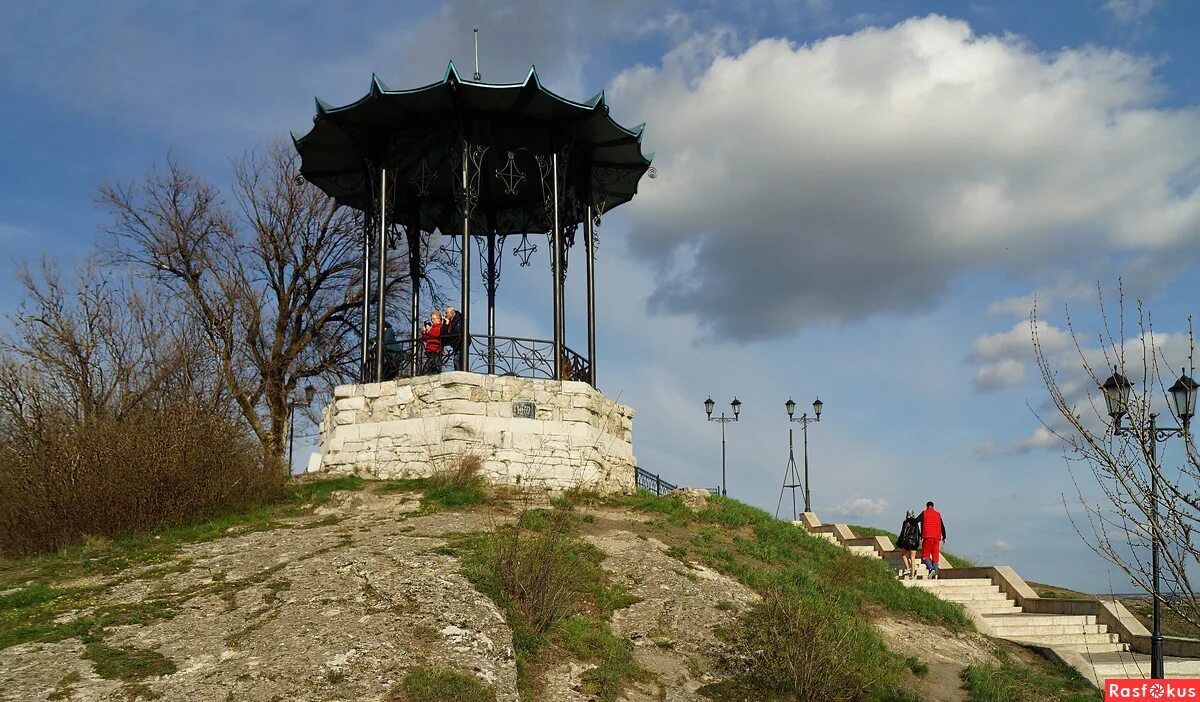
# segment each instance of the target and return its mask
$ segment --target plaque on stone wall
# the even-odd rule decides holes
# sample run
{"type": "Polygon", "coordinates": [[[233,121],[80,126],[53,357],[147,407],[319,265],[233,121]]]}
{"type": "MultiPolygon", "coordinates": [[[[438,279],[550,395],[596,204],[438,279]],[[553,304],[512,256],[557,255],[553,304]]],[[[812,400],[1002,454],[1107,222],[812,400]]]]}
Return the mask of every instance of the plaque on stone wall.
{"type": "Polygon", "coordinates": [[[534,419],[536,416],[536,404],[531,401],[514,401],[512,404],[512,416],[515,418],[525,418],[534,419]]]}

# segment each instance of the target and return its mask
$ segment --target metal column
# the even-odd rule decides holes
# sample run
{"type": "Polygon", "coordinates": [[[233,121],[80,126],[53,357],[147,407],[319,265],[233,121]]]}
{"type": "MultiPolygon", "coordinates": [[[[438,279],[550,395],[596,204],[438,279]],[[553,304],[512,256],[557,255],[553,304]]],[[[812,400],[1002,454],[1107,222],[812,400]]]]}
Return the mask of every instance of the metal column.
{"type": "Polygon", "coordinates": [[[592,387],[596,388],[595,305],[594,265],[594,235],[592,209],[590,205],[586,210],[585,239],[586,270],[587,320],[587,345],[589,376],[587,380],[592,387]]]}
{"type": "Polygon", "coordinates": [[[488,374],[495,374],[495,360],[494,356],[495,338],[495,299],[497,282],[496,277],[496,232],[491,231],[487,244],[487,261],[488,268],[487,272],[488,320],[488,361],[487,370],[488,374]]]}
{"type": "Polygon", "coordinates": [[[409,260],[409,270],[411,286],[411,327],[410,336],[412,347],[410,355],[410,377],[416,377],[418,369],[420,336],[420,289],[421,279],[419,215],[413,214],[407,233],[409,260]]]}
{"type": "Polygon", "coordinates": [[[374,380],[378,382],[383,380],[383,370],[384,354],[383,333],[385,317],[387,237],[387,168],[379,167],[379,199],[377,209],[378,232],[377,273],[376,346],[375,371],[374,380]]]}
{"type": "Polygon", "coordinates": [[[371,216],[370,212],[363,212],[363,238],[362,299],[360,379],[361,384],[368,382],[370,373],[369,368],[370,363],[368,349],[370,337],[370,264],[371,216]]]}
{"type": "Polygon", "coordinates": [[[560,209],[558,167],[558,155],[556,151],[552,156],[553,202],[552,242],[554,323],[554,366],[553,377],[557,380],[562,380],[562,348],[564,340],[564,332],[562,322],[563,299],[561,283],[562,279],[560,209]]]}
{"type": "Polygon", "coordinates": [[[1160,543],[1161,539],[1158,509],[1158,478],[1159,468],[1157,464],[1157,428],[1156,424],[1157,414],[1152,413],[1150,417],[1149,434],[1150,451],[1149,462],[1151,484],[1150,505],[1150,522],[1152,554],[1152,596],[1153,600],[1150,679],[1165,679],[1164,652],[1164,638],[1161,631],[1160,606],[1161,595],[1160,582],[1160,543]]]}
{"type": "Polygon", "coordinates": [[[461,311],[460,368],[465,371],[469,371],[470,323],[470,225],[471,203],[469,187],[469,145],[464,138],[462,160],[462,215],[463,213],[461,280],[461,311]]]}

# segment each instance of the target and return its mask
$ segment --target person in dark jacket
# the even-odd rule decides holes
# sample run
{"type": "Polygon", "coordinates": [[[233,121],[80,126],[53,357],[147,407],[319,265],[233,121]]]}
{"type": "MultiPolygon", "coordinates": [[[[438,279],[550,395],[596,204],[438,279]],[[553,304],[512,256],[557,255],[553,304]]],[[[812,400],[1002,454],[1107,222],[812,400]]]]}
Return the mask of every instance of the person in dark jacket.
{"type": "Polygon", "coordinates": [[[443,349],[446,355],[451,357],[452,366],[453,370],[463,370],[462,363],[462,358],[460,353],[462,333],[461,318],[454,307],[446,307],[445,316],[443,320],[441,336],[443,349]]]}
{"type": "Polygon", "coordinates": [[[384,357],[384,379],[390,379],[396,376],[398,373],[402,351],[402,347],[395,334],[390,322],[386,321],[384,323],[383,343],[384,357]]]}
{"type": "Polygon", "coordinates": [[[934,503],[930,500],[918,519],[922,541],[922,560],[930,571],[931,578],[937,578],[940,559],[940,544],[946,540],[946,529],[944,521],[940,513],[934,509],[934,503]]]}
{"type": "Polygon", "coordinates": [[[921,545],[920,519],[909,509],[902,524],[896,544],[897,548],[901,550],[903,567],[900,576],[915,579],[915,568],[917,561],[917,552],[921,545]]]}

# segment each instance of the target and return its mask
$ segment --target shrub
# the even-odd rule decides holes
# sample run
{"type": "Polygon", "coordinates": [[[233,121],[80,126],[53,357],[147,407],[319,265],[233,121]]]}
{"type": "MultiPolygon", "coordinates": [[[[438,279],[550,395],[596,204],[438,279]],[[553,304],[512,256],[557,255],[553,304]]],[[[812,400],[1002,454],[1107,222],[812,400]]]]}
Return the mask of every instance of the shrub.
{"type": "Polygon", "coordinates": [[[880,635],[867,620],[846,612],[838,603],[815,596],[804,596],[778,588],[766,592],[762,601],[743,616],[733,636],[738,658],[747,664],[742,676],[753,688],[788,699],[816,702],[886,698],[896,686],[901,668],[900,660],[888,652],[880,635]]]}
{"type": "Polygon", "coordinates": [[[456,507],[483,503],[487,501],[486,483],[480,474],[482,467],[482,460],[478,455],[469,453],[459,456],[455,463],[447,469],[432,476],[429,487],[425,494],[426,500],[447,506],[456,507]]]}
{"type": "Polygon", "coordinates": [[[162,411],[144,410],[118,417],[102,415],[80,422],[47,423],[54,430],[32,433],[0,447],[0,552],[9,558],[53,551],[84,541],[88,537],[111,537],[164,524],[182,522],[213,515],[233,505],[258,500],[277,493],[280,487],[279,474],[263,467],[261,447],[233,420],[197,406],[186,404],[162,411]]]}

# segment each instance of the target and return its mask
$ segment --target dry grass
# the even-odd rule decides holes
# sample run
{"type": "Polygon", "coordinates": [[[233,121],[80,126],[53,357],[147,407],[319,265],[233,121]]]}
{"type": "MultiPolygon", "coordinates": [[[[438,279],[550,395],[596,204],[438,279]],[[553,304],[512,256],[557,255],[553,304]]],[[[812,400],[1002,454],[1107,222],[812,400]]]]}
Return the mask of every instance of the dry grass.
{"type": "Polygon", "coordinates": [[[280,489],[278,473],[263,468],[261,448],[232,420],[186,404],[167,411],[142,411],[118,418],[102,416],[80,423],[64,422],[0,446],[0,553],[9,558],[49,552],[87,541],[98,543],[110,537],[208,516],[230,506],[267,497],[280,489]]]}

